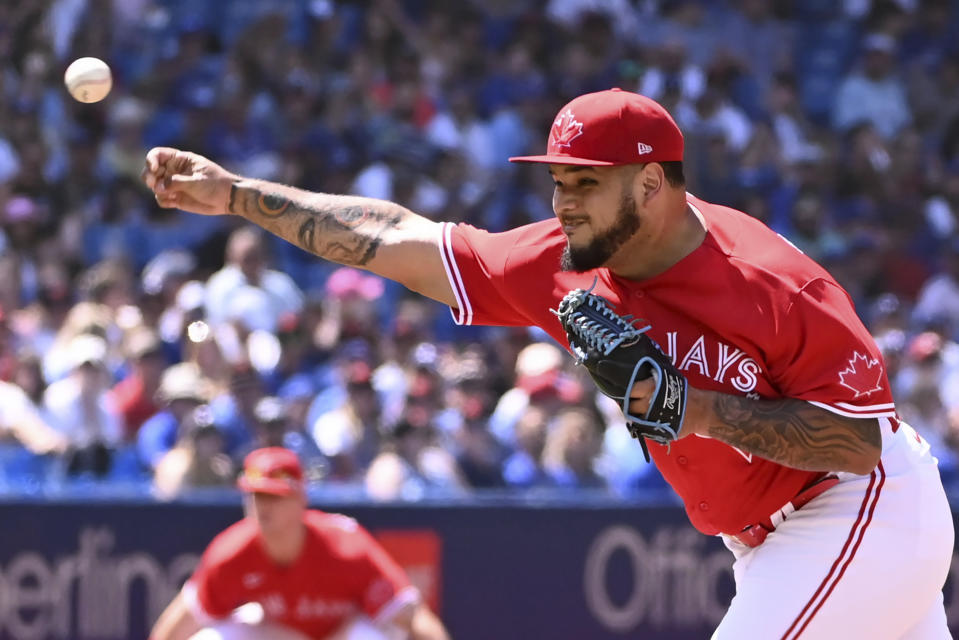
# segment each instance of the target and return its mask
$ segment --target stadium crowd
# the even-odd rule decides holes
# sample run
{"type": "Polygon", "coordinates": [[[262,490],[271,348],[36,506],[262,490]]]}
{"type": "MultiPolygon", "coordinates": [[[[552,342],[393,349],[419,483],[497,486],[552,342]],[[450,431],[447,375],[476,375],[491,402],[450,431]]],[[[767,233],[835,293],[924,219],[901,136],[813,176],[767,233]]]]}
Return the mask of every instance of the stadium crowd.
{"type": "Polygon", "coordinates": [[[628,496],[664,484],[625,431],[620,414],[546,335],[525,329],[455,327],[448,310],[368,273],[325,262],[229,218],[209,218],[159,209],[138,177],[147,148],[168,144],[202,153],[241,173],[317,190],[393,199],[427,216],[500,230],[551,216],[551,183],[541,166],[508,164],[507,156],[541,152],[555,109],[576,94],[620,85],[666,104],[687,135],[686,173],[691,193],[756,215],[828,268],[846,288],[881,346],[901,415],[931,442],[948,484],[959,485],[959,10],[952,0],[476,0],[457,2],[434,0],[20,0],[0,6],[0,490],[46,492],[79,487],[133,486],[169,498],[198,487],[232,486],[243,454],[258,446],[283,445],[296,451],[315,484],[382,499],[465,494],[477,489],[539,491],[587,488],[628,496]],[[102,57],[113,68],[115,88],[105,102],[89,105],[72,102],[60,82],[67,63],[81,55],[102,57]]]}

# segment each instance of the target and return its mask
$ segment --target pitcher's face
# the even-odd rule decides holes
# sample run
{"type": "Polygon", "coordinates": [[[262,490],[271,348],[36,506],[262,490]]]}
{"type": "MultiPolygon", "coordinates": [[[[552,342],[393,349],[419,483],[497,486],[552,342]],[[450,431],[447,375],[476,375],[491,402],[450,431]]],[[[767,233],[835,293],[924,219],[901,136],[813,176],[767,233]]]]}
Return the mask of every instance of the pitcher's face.
{"type": "Polygon", "coordinates": [[[597,167],[566,165],[551,165],[550,170],[554,183],[553,208],[567,238],[567,244],[562,257],[562,270],[583,272],[603,266],[640,230],[640,219],[632,189],[631,175],[636,172],[624,167],[597,167]]]}

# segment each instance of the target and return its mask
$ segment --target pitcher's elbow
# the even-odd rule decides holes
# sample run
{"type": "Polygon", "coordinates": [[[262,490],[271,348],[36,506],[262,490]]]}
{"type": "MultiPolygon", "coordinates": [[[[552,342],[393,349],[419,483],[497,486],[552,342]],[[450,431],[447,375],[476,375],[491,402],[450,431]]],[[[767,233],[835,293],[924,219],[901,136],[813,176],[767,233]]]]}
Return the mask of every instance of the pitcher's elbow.
{"type": "Polygon", "coordinates": [[[856,459],[850,461],[849,467],[844,470],[860,475],[868,475],[876,468],[880,461],[881,451],[879,448],[870,448],[870,450],[857,457],[856,459]]]}

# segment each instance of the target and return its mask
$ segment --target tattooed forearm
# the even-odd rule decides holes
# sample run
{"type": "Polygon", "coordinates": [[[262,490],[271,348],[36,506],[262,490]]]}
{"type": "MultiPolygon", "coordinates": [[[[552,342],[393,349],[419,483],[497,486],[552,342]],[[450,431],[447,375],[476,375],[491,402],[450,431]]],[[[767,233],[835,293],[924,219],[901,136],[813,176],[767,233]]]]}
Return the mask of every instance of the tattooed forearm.
{"type": "Polygon", "coordinates": [[[381,243],[385,232],[398,226],[402,216],[396,211],[391,211],[387,205],[377,210],[368,204],[333,207],[314,213],[316,232],[312,251],[330,260],[345,264],[366,265],[374,256],[381,243]]]}
{"type": "Polygon", "coordinates": [[[745,451],[790,467],[813,471],[849,471],[868,474],[878,461],[881,448],[880,433],[876,419],[845,418],[800,400],[756,400],[720,393],[716,393],[712,403],[713,415],[708,417],[708,427],[703,433],[745,451]]]}
{"type": "Polygon", "coordinates": [[[366,266],[375,256],[385,234],[399,226],[405,210],[393,203],[346,196],[336,196],[303,192],[291,188],[238,179],[231,187],[229,211],[247,218],[304,249],[331,261],[354,266],[366,266]]]}
{"type": "Polygon", "coordinates": [[[297,232],[297,244],[302,248],[311,252],[314,252],[315,240],[316,219],[313,217],[307,217],[300,226],[297,232]]]}
{"type": "Polygon", "coordinates": [[[255,211],[264,216],[271,218],[279,217],[289,209],[291,201],[276,194],[261,192],[255,189],[239,187],[235,182],[231,187],[229,206],[229,212],[237,214],[243,214],[248,211],[255,211]]]}

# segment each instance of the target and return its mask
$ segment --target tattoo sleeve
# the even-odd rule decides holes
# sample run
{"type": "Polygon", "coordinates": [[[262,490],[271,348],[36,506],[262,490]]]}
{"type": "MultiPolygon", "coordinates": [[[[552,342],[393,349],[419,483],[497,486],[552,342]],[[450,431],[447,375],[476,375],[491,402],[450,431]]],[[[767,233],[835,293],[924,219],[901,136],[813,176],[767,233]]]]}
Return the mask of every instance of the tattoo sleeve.
{"type": "Polygon", "coordinates": [[[717,392],[712,403],[714,416],[710,416],[706,434],[742,450],[793,468],[814,471],[850,471],[861,473],[875,465],[881,451],[881,437],[876,419],[846,418],[797,399],[767,400],[755,400],[717,392]]]}
{"type": "Polygon", "coordinates": [[[231,213],[242,216],[304,249],[328,260],[351,266],[365,266],[374,258],[386,234],[399,226],[407,212],[399,205],[389,202],[357,197],[311,193],[290,187],[254,180],[241,179],[232,184],[228,208],[231,213]]]}

